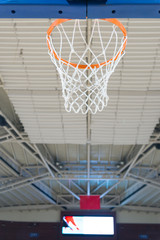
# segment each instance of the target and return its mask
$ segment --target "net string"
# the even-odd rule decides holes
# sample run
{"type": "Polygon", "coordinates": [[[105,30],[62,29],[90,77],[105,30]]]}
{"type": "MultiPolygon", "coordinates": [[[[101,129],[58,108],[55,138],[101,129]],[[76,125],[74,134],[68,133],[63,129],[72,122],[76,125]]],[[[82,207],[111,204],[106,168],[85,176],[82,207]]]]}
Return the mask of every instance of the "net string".
{"type": "Polygon", "coordinates": [[[72,35],[70,40],[62,24],[56,27],[59,33],[60,39],[59,51],[55,48],[51,37],[47,40],[50,46],[51,51],[48,51],[52,61],[56,67],[60,76],[61,81],[62,85],[62,92],[65,102],[65,109],[69,112],[73,110],[75,113],[81,112],[85,114],[89,111],[93,114],[98,111],[102,111],[108,102],[107,87],[108,83],[108,79],[115,69],[115,68],[124,54],[123,49],[124,42],[126,39],[122,38],[120,47],[118,49],[118,44],[119,40],[115,25],[113,25],[113,29],[110,37],[108,42],[105,47],[103,43],[99,21],[96,19],[93,24],[93,25],[88,45],[81,28],[80,21],[76,19],[73,26],[73,30],[72,35]],[[83,42],[86,47],[82,55],[75,51],[74,46],[75,35],[78,29],[83,42]],[[94,52],[90,47],[93,39],[96,27],[97,27],[98,34],[101,47],[101,52],[97,56],[94,52]],[[68,63],[62,60],[63,45],[63,41],[67,41],[70,48],[70,52],[68,58],[68,63]],[[115,46],[113,56],[110,62],[107,61],[106,53],[113,39],[113,36],[115,36],[115,46]],[[72,66],[71,61],[73,53],[79,60],[76,67],[72,66]],[[91,51],[92,59],[90,63],[87,62],[85,58],[87,51],[91,51]],[[104,60],[104,64],[100,66],[99,57],[100,59],[103,55],[104,60]],[[78,66],[82,63],[87,66],[83,69],[79,69],[78,66]],[[99,64],[99,68],[92,68],[91,65],[95,63],[99,64]],[[54,55],[54,51],[58,57],[58,61],[54,55]],[[89,74],[87,73],[90,68],[89,74]],[[89,101],[90,105],[87,105],[89,101]],[[87,83],[91,83],[88,85],[87,83]]]}

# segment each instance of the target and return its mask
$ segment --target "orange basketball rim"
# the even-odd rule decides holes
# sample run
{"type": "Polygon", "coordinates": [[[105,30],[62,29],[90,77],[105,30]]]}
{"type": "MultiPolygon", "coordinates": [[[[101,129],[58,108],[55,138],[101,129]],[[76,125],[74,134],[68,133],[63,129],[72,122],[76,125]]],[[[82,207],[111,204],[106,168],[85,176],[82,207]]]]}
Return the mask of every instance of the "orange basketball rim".
{"type": "MultiPolygon", "coordinates": [[[[93,64],[89,66],[87,65],[73,63],[68,61],[64,59],[59,57],[51,48],[49,43],[50,37],[51,34],[55,27],[65,22],[72,20],[73,19],[57,19],[52,23],[47,32],[47,44],[50,52],[51,50],[54,56],[57,60],[61,60],[65,65],[70,65],[76,68],[77,66],[80,69],[88,69],[99,68],[100,66],[104,66],[108,64],[108,63],[113,61],[113,59],[112,58],[104,62],[97,64],[93,64]]],[[[123,53],[126,47],[127,37],[127,32],[125,28],[121,22],[116,19],[100,19],[111,23],[112,23],[119,27],[119,28],[122,32],[124,37],[124,40],[122,48],[116,55],[114,59],[114,61],[116,61],[119,55],[123,53]]]]}

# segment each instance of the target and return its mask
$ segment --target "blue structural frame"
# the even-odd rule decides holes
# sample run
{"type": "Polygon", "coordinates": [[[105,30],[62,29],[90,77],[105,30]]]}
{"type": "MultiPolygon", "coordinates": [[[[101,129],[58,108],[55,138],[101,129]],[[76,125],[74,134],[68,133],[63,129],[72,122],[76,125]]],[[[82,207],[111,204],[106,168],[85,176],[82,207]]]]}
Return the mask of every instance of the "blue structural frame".
{"type": "Polygon", "coordinates": [[[0,18],[60,18],[85,19],[86,17],[91,18],[160,18],[160,0],[0,0],[0,18]]]}

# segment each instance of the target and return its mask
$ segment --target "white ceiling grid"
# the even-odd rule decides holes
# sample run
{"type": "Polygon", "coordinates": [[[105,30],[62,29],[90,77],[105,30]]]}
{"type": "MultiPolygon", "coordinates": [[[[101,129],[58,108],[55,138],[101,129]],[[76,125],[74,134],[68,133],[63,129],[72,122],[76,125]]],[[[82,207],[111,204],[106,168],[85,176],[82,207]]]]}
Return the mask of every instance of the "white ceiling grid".
{"type": "MultiPolygon", "coordinates": [[[[61,91],[60,81],[54,66],[52,64],[48,55],[45,37],[46,33],[51,21],[47,19],[21,19],[11,20],[5,19],[0,22],[0,69],[3,79],[4,87],[18,114],[32,143],[51,143],[62,144],[66,143],[81,144],[86,144],[86,116],[81,114],[67,113],[64,109],[61,91]]],[[[159,106],[160,102],[160,83],[159,79],[160,69],[160,20],[158,19],[121,19],[128,32],[128,41],[126,54],[113,74],[109,81],[108,89],[109,101],[108,107],[102,112],[92,116],[91,121],[91,144],[147,144],[160,115],[160,110],[159,106]]],[[[64,55],[67,54],[67,50],[64,55]]]]}

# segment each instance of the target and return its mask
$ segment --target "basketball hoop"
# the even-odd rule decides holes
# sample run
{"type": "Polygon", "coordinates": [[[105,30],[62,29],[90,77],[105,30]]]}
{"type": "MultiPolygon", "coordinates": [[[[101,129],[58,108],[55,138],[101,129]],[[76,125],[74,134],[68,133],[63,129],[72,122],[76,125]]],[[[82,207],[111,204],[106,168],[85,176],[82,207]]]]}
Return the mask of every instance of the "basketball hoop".
{"type": "Polygon", "coordinates": [[[65,109],[69,112],[73,110],[76,113],[80,112],[84,115],[90,111],[93,115],[98,111],[102,111],[108,102],[107,87],[108,81],[111,75],[114,71],[117,65],[125,53],[125,49],[127,40],[127,32],[123,25],[116,19],[95,19],[92,26],[88,39],[86,39],[86,31],[84,31],[84,26],[80,25],[80,20],[73,20],[74,22],[72,29],[72,34],[66,30],[63,23],[72,20],[70,19],[58,19],[52,23],[47,32],[47,43],[51,60],[56,67],[60,77],[62,85],[62,91],[65,102],[65,109]],[[105,21],[113,24],[111,33],[107,42],[104,42],[104,33],[101,29],[100,22],[105,21]],[[66,60],[62,55],[64,48],[66,52],[69,50],[66,60]],[[107,58],[108,52],[112,50],[113,51],[112,55],[108,60],[107,58]],[[98,43],[94,44],[94,39],[98,37],[98,43]],[[58,34],[58,47],[56,41],[51,40],[57,38],[58,34]],[[81,47],[76,43],[81,39],[81,47]],[[100,47],[100,51],[97,55],[97,48],[100,47]],[[55,37],[51,37],[51,33],[55,33],[55,37]],[[57,28],[57,32],[53,31],[57,28]],[[121,34],[121,37],[117,36],[121,34]],[[68,46],[66,50],[66,45],[68,46]]]}

